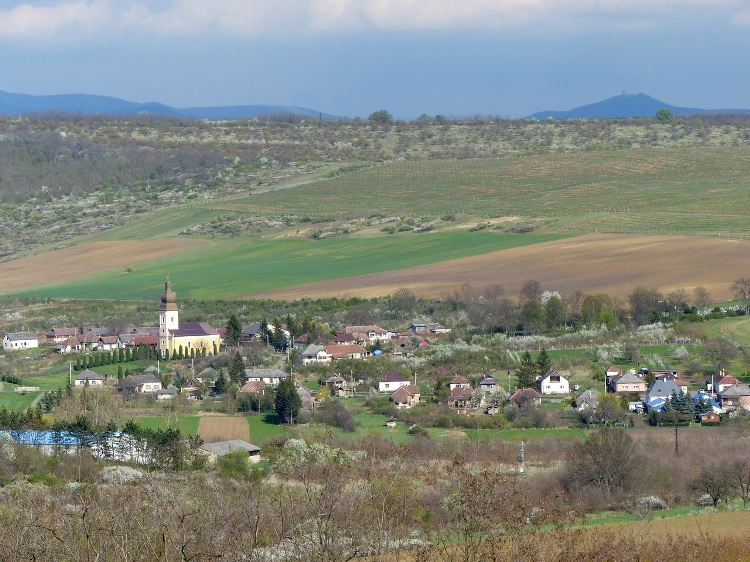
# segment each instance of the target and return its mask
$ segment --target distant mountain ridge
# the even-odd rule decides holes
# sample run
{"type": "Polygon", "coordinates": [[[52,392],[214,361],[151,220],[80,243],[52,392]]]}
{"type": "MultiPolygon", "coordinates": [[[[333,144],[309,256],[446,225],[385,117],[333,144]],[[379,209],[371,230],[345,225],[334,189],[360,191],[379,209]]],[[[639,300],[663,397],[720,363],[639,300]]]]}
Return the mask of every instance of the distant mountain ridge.
{"type": "Polygon", "coordinates": [[[750,113],[749,109],[720,109],[712,110],[674,106],[642,93],[634,94],[627,94],[623,94],[598,102],[581,106],[567,111],[541,111],[530,116],[527,118],[546,119],[603,118],[625,118],[654,117],[658,109],[669,109],[675,116],[686,115],[709,114],[743,114],[750,113]]]}
{"type": "Polygon", "coordinates": [[[13,93],[0,91],[0,115],[11,115],[15,116],[28,114],[58,111],[68,113],[130,115],[144,114],[215,119],[238,119],[271,114],[289,114],[329,119],[335,119],[336,117],[313,109],[300,107],[268,105],[248,105],[205,107],[177,108],[156,102],[138,103],[113,97],[85,94],[34,95],[13,93]]]}

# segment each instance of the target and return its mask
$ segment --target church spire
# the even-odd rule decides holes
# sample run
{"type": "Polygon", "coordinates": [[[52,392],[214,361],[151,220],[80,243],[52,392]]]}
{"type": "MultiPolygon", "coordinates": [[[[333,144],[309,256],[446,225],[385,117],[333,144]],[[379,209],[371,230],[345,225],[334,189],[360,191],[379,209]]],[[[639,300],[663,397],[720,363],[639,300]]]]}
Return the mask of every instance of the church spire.
{"type": "Polygon", "coordinates": [[[161,298],[161,302],[160,311],[177,311],[176,298],[176,294],[172,291],[171,286],[171,282],[168,276],[165,283],[165,291],[161,298]]]}

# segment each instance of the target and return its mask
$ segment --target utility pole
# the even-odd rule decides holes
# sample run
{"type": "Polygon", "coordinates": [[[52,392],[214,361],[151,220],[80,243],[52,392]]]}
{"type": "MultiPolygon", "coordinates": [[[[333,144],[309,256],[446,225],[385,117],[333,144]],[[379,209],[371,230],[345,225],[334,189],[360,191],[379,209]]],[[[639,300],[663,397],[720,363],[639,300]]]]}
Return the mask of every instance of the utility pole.
{"type": "Polygon", "coordinates": [[[678,436],[678,429],[675,425],[675,456],[677,456],[679,455],[678,436]]]}
{"type": "Polygon", "coordinates": [[[519,454],[518,458],[519,468],[519,472],[520,474],[524,474],[525,468],[525,455],[524,450],[525,446],[525,442],[522,440],[520,444],[519,454]]]}

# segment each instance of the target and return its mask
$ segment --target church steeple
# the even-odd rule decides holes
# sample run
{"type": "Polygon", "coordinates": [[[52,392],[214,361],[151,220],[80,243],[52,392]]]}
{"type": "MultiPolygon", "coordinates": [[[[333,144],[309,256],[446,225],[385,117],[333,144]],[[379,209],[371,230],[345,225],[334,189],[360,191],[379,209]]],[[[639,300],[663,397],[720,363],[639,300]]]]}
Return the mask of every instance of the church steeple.
{"type": "Polygon", "coordinates": [[[176,294],[172,291],[171,286],[171,282],[168,276],[165,283],[165,291],[161,298],[161,302],[160,311],[177,311],[176,298],[176,294]]]}
{"type": "Polygon", "coordinates": [[[172,352],[172,340],[173,336],[172,332],[179,329],[178,310],[175,293],[171,290],[171,282],[168,276],[165,283],[165,291],[161,298],[159,314],[159,347],[162,357],[168,357],[172,352]]]}

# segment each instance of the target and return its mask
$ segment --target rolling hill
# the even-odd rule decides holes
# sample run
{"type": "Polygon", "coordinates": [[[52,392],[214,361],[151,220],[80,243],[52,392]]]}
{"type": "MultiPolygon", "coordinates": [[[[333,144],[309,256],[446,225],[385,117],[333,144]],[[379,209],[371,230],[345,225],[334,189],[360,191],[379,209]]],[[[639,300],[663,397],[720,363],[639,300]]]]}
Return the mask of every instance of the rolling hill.
{"type": "Polygon", "coordinates": [[[750,112],[746,109],[716,109],[712,110],[677,106],[661,101],[643,93],[633,94],[623,94],[605,100],[585,105],[567,111],[541,111],[533,114],[528,118],[543,119],[619,118],[632,118],[653,117],[659,109],[668,109],[676,116],[704,114],[745,114],[750,112]]]}
{"type": "Polygon", "coordinates": [[[309,108],[273,105],[248,105],[178,108],[155,102],[140,103],[128,101],[114,97],[84,94],[32,95],[0,91],[0,115],[19,115],[49,112],[57,112],[92,115],[97,114],[132,115],[140,114],[215,119],[238,119],[264,115],[288,114],[332,119],[336,117],[309,108]]]}

